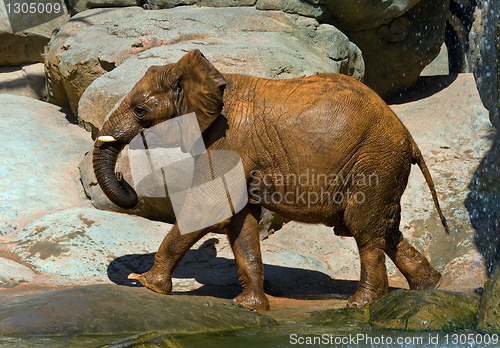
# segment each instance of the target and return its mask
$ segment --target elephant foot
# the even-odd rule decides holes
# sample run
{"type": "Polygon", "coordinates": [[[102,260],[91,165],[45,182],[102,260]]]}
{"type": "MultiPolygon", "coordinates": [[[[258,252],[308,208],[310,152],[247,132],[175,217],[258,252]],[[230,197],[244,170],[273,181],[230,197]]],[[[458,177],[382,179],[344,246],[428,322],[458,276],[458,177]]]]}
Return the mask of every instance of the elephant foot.
{"type": "Polygon", "coordinates": [[[388,289],[376,291],[358,287],[358,288],[351,296],[348,300],[347,305],[348,307],[356,309],[360,309],[379,299],[388,293],[388,289]]]}
{"type": "Polygon", "coordinates": [[[267,297],[263,292],[259,293],[248,291],[243,291],[240,295],[233,299],[233,304],[251,310],[264,311],[269,309],[269,301],[267,297]]]}
{"type": "Polygon", "coordinates": [[[411,290],[431,290],[436,289],[440,286],[442,278],[441,274],[437,271],[433,269],[430,275],[422,279],[411,279],[409,282],[409,286],[411,290]]]}
{"type": "Polygon", "coordinates": [[[162,294],[170,294],[172,291],[172,284],[171,277],[159,273],[153,269],[142,274],[138,274],[134,273],[129,274],[128,279],[137,280],[143,285],[147,288],[155,292],[162,294]]]}

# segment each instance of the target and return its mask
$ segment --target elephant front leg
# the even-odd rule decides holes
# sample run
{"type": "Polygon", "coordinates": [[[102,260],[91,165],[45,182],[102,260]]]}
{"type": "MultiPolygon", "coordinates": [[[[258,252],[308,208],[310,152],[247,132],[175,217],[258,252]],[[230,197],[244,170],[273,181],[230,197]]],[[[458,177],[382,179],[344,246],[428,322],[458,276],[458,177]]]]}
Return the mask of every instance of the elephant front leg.
{"type": "Polygon", "coordinates": [[[241,211],[233,217],[229,226],[228,236],[238,267],[238,275],[243,289],[242,293],[233,300],[233,303],[251,310],[265,310],[269,309],[269,302],[267,297],[264,292],[263,285],[264,280],[263,267],[258,229],[258,219],[261,208],[258,206],[249,204],[241,211]]]}
{"type": "Polygon", "coordinates": [[[131,273],[127,278],[137,280],[147,288],[158,293],[165,294],[170,294],[172,290],[172,273],[182,258],[193,245],[201,238],[209,232],[206,229],[182,235],[180,233],[177,223],[176,223],[161,244],[157,253],[156,253],[153,267],[147,272],[140,274],[131,273]]]}

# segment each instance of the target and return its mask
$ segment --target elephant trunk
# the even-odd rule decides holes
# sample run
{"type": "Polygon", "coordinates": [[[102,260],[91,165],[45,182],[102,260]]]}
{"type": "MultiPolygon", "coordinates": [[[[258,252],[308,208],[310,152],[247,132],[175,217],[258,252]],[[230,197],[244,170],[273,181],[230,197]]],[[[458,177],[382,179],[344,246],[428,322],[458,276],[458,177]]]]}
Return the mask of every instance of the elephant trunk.
{"type": "Polygon", "coordinates": [[[136,193],[132,187],[124,180],[120,172],[114,173],[115,167],[119,153],[124,147],[126,145],[117,141],[113,142],[103,142],[99,140],[96,140],[93,153],[93,166],[97,181],[105,194],[112,202],[121,207],[127,209],[134,208],[138,202],[138,198],[136,193]]]}

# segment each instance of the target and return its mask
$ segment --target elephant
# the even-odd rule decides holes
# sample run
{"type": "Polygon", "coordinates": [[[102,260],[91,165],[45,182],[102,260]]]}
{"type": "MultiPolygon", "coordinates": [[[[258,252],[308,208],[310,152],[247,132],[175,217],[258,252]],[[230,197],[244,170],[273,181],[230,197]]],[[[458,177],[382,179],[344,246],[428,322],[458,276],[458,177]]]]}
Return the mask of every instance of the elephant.
{"type": "MultiPolygon", "coordinates": [[[[444,228],[448,233],[448,225],[439,204],[434,184],[421,152],[408,130],[389,107],[376,93],[354,78],[335,73],[320,73],[312,76],[281,80],[260,78],[237,74],[224,74],[218,71],[198,49],[185,54],[178,62],[161,66],[151,66],[101,127],[93,151],[93,166],[97,181],[108,198],[118,206],[130,209],[137,205],[138,199],[136,191],[115,168],[118,155],[134,137],[161,123],[194,112],[208,154],[218,150],[230,150],[240,155],[248,198],[243,208],[224,220],[185,234],[181,233],[177,220],[160,245],[151,270],[141,274],[130,273],[129,279],[136,279],[148,289],[163,294],[172,293],[172,273],[182,258],[195,243],[209,232],[226,234],[234,254],[242,292],[232,301],[236,305],[252,310],[268,310],[269,301],[264,291],[264,275],[258,228],[258,221],[262,207],[291,220],[331,227],[337,236],[354,237],[359,252],[360,264],[360,281],[346,304],[353,308],[362,308],[388,293],[388,279],[385,261],[386,253],[404,276],[412,290],[438,288],[442,277],[422,254],[409,244],[400,231],[401,197],[406,187],[412,164],[417,164],[424,176],[444,228]],[[307,175],[314,177],[306,183],[285,179],[307,175]],[[268,199],[274,196],[287,197],[286,200],[268,199]],[[304,199],[314,197],[319,198],[313,202],[304,199]]],[[[209,196],[200,199],[202,205],[211,200],[209,196]]]]}

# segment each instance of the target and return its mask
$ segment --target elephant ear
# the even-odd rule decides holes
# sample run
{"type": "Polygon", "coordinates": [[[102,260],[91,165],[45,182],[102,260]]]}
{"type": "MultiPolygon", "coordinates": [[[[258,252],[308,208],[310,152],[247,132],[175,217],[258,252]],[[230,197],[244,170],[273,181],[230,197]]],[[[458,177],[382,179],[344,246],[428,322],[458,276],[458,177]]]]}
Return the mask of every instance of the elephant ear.
{"type": "Polygon", "coordinates": [[[207,60],[199,50],[194,50],[185,55],[179,62],[175,64],[172,70],[173,74],[178,76],[178,84],[180,88],[180,107],[182,114],[195,113],[202,133],[220,114],[223,106],[223,94],[226,83],[224,78],[220,72],[207,60]]]}

